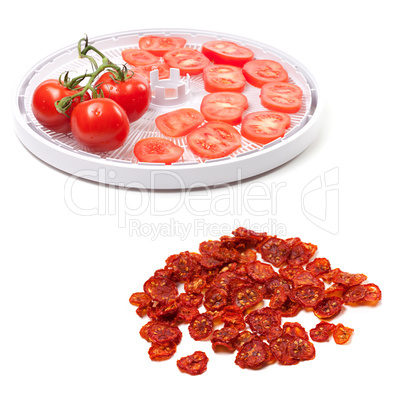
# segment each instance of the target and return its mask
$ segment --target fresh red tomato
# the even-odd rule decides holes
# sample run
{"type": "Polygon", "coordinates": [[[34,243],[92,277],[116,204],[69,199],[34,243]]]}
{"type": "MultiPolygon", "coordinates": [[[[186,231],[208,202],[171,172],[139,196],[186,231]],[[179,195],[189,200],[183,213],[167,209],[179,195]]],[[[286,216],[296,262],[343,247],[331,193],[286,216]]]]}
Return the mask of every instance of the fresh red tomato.
{"type": "Polygon", "coordinates": [[[184,151],[181,147],[175,144],[171,141],[167,139],[163,138],[155,137],[149,137],[140,140],[135,144],[134,149],[134,154],[139,162],[158,163],[164,163],[168,165],[178,161],[182,155],[184,151]]]}
{"type": "Polygon", "coordinates": [[[222,122],[209,122],[193,131],[187,135],[187,143],[192,152],[202,158],[211,159],[221,158],[229,155],[241,146],[241,135],[232,125],[222,122]]]}
{"type": "Polygon", "coordinates": [[[134,122],[144,115],[144,113],[148,110],[151,100],[151,92],[149,82],[141,74],[132,74],[124,81],[117,81],[117,80],[112,72],[106,72],[99,77],[96,85],[98,89],[102,91],[105,98],[109,98],[117,102],[126,112],[130,122],[134,122]]]}
{"type": "Polygon", "coordinates": [[[271,110],[287,113],[295,113],[299,111],[302,105],[302,97],[303,93],[300,87],[294,84],[286,83],[267,83],[261,88],[261,92],[260,96],[261,100],[261,104],[265,107],[271,110]]]}
{"type": "Polygon", "coordinates": [[[143,37],[139,39],[139,48],[145,50],[159,57],[164,55],[168,51],[184,47],[186,43],[186,39],[179,37],[163,37],[157,36],[149,35],[143,37]]]}
{"type": "Polygon", "coordinates": [[[203,69],[210,63],[209,59],[196,49],[186,48],[180,48],[182,49],[173,50],[165,53],[163,57],[166,63],[172,68],[176,68],[180,70],[180,74],[183,75],[189,74],[190,75],[196,75],[202,73],[203,69]]]}
{"type": "Polygon", "coordinates": [[[186,135],[201,124],[204,120],[204,116],[198,111],[194,109],[190,108],[182,108],[160,115],[155,119],[155,123],[158,129],[164,134],[170,137],[178,137],[186,135]]]}
{"type": "Polygon", "coordinates": [[[142,66],[147,65],[154,64],[159,62],[159,58],[151,53],[145,50],[133,48],[129,48],[131,49],[126,49],[122,51],[122,57],[124,61],[133,66],[142,66]]]}
{"type": "Polygon", "coordinates": [[[77,142],[87,149],[92,152],[102,152],[116,149],[123,145],[129,133],[129,121],[126,113],[121,106],[111,99],[105,98],[96,98],[85,102],[79,103],[74,109],[71,116],[71,125],[72,133],[77,142]]]}
{"type": "Polygon", "coordinates": [[[268,111],[259,111],[257,112],[249,113],[244,118],[242,123],[241,132],[242,136],[254,142],[262,144],[267,144],[284,135],[286,131],[286,129],[290,127],[291,120],[288,114],[278,112],[268,111]]]}
{"type": "Polygon", "coordinates": [[[207,95],[203,98],[200,109],[206,120],[211,121],[221,121],[232,125],[236,125],[241,123],[243,113],[248,107],[248,102],[247,97],[240,93],[232,92],[216,92],[207,95]]]}
{"type": "Polygon", "coordinates": [[[168,79],[170,76],[170,66],[165,63],[157,62],[159,63],[138,67],[134,67],[134,71],[138,74],[142,75],[146,78],[149,83],[150,81],[150,72],[157,69],[159,72],[159,79],[168,79]]]}
{"type": "MultiPolygon", "coordinates": [[[[32,110],[35,117],[40,124],[53,131],[63,133],[71,132],[70,122],[70,118],[57,110],[55,106],[55,102],[60,100],[65,97],[74,95],[76,92],[68,89],[61,84],[55,79],[50,79],[41,83],[34,91],[32,102],[32,110]]],[[[75,98],[72,106],[67,111],[67,115],[71,115],[73,108],[80,102],[80,98],[75,98]]],[[[89,99],[89,94],[86,94],[84,98],[85,100],[89,99]]]]}
{"type": "Polygon", "coordinates": [[[203,44],[201,52],[216,64],[227,64],[241,67],[247,62],[254,59],[254,54],[251,50],[247,48],[228,41],[217,40],[215,41],[211,41],[203,44]]]}
{"type": "Polygon", "coordinates": [[[261,88],[265,83],[272,82],[288,82],[288,74],[281,64],[275,61],[271,60],[263,60],[254,60],[247,63],[243,66],[243,72],[246,79],[251,85],[261,88]]]}
{"type": "Polygon", "coordinates": [[[214,65],[210,65],[204,68],[203,73],[204,83],[204,87],[207,92],[223,92],[227,91],[234,92],[241,92],[245,89],[246,81],[241,68],[234,66],[219,64],[214,65]]]}

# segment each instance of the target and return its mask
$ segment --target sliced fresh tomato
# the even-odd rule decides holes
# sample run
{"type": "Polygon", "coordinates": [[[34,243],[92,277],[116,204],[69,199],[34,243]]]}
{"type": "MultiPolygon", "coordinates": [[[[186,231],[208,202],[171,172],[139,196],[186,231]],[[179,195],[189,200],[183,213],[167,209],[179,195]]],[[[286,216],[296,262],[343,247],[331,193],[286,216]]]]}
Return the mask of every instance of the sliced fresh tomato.
{"type": "Polygon", "coordinates": [[[227,91],[232,92],[242,92],[244,89],[246,84],[246,80],[244,76],[240,67],[233,66],[220,64],[216,64],[205,67],[203,71],[204,87],[207,92],[223,92],[227,91]]]}
{"type": "Polygon", "coordinates": [[[255,54],[249,49],[232,42],[220,40],[212,41],[203,44],[201,52],[216,64],[227,64],[241,67],[247,62],[253,60],[255,54]]]}
{"type": "Polygon", "coordinates": [[[190,75],[196,75],[202,73],[203,69],[210,63],[209,59],[196,49],[186,48],[180,48],[182,49],[173,50],[165,53],[163,57],[165,62],[172,68],[176,68],[180,70],[180,74],[183,75],[189,74],[190,75]]]}
{"type": "Polygon", "coordinates": [[[241,132],[242,136],[252,141],[262,144],[267,144],[284,135],[286,131],[286,129],[290,127],[291,120],[288,114],[278,112],[268,111],[259,111],[257,112],[249,113],[244,118],[242,123],[241,132]]]}
{"type": "Polygon", "coordinates": [[[136,67],[139,66],[154,64],[158,63],[160,61],[158,57],[147,51],[142,49],[130,48],[131,49],[126,49],[122,51],[122,57],[124,61],[131,65],[136,67]]]}
{"type": "Polygon", "coordinates": [[[190,132],[187,137],[187,143],[192,152],[202,158],[211,159],[221,158],[229,155],[241,146],[241,135],[232,125],[222,122],[209,122],[204,125],[190,132]]]}
{"type": "Polygon", "coordinates": [[[246,79],[251,85],[261,88],[265,84],[269,82],[288,82],[288,74],[281,64],[275,61],[271,60],[260,59],[258,60],[253,60],[247,63],[243,67],[243,72],[246,79]]]}
{"type": "Polygon", "coordinates": [[[159,72],[159,79],[168,79],[170,76],[170,67],[166,63],[158,62],[158,63],[147,65],[142,66],[134,67],[134,72],[145,77],[150,83],[150,72],[157,69],[159,72]]]}
{"type": "Polygon", "coordinates": [[[182,155],[184,151],[181,147],[175,144],[171,141],[167,139],[163,138],[155,137],[150,137],[139,140],[135,145],[133,151],[136,158],[141,162],[156,163],[164,163],[168,165],[178,161],[178,160],[182,155]]]}
{"type": "Polygon", "coordinates": [[[139,39],[139,45],[140,49],[145,50],[155,55],[160,57],[164,55],[168,51],[184,47],[186,43],[186,39],[179,37],[165,37],[149,35],[143,37],[139,39]]]}
{"type": "Polygon", "coordinates": [[[190,108],[182,108],[160,115],[155,119],[155,123],[158,129],[164,134],[170,137],[178,137],[186,135],[194,129],[198,127],[204,120],[204,116],[198,111],[194,109],[190,108]]]}
{"type": "Polygon", "coordinates": [[[261,88],[261,92],[260,96],[261,100],[261,104],[265,107],[271,110],[287,113],[295,113],[299,111],[302,105],[302,99],[303,93],[300,87],[294,84],[288,83],[267,83],[261,88]]]}
{"type": "Polygon", "coordinates": [[[243,113],[248,107],[248,102],[247,97],[240,93],[232,92],[216,92],[207,95],[203,98],[200,109],[206,120],[211,121],[221,121],[229,124],[236,125],[241,123],[243,113]]]}

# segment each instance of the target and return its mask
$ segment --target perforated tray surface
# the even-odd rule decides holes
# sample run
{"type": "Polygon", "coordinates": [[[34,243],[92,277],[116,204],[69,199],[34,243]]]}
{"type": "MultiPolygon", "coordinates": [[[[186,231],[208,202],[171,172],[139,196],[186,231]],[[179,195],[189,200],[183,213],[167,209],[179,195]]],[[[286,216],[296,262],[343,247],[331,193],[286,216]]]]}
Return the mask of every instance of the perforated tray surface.
{"type": "MultiPolygon", "coordinates": [[[[88,70],[88,60],[78,58],[76,44],[56,52],[34,66],[23,79],[18,88],[14,115],[16,133],[24,145],[34,154],[51,165],[73,175],[95,181],[121,186],[136,188],[171,189],[217,185],[240,180],[268,171],[286,162],[296,156],[309,146],[318,134],[321,100],[316,82],[308,70],[297,61],[284,53],[265,44],[244,38],[227,34],[205,31],[156,29],[111,34],[91,39],[89,41],[116,64],[124,64],[120,51],[129,48],[138,48],[138,41],[144,35],[171,36],[181,36],[187,40],[186,47],[201,50],[202,44],[212,40],[227,40],[249,48],[254,52],[256,59],[267,59],[279,61],[289,74],[289,82],[299,85],[303,92],[303,104],[299,112],[291,115],[291,125],[284,137],[265,145],[259,145],[242,137],[242,147],[228,157],[219,159],[204,160],[193,154],[187,145],[185,137],[169,138],[184,149],[184,154],[178,162],[171,165],[143,163],[137,161],[133,153],[134,144],[143,137],[164,137],[155,126],[155,118],[159,115],[180,107],[189,107],[199,110],[202,99],[207,93],[204,89],[202,74],[190,77],[190,87],[191,95],[184,104],[169,107],[152,104],[142,118],[130,124],[130,132],[127,140],[121,148],[105,153],[93,153],[85,152],[74,139],[71,133],[63,134],[51,131],[39,124],[32,113],[31,104],[33,92],[39,83],[50,78],[58,78],[65,70],[80,74],[88,70]]],[[[260,103],[260,89],[247,84],[243,93],[248,98],[249,106],[245,114],[266,109],[260,103]]],[[[235,127],[240,131],[240,125],[235,127]]]]}

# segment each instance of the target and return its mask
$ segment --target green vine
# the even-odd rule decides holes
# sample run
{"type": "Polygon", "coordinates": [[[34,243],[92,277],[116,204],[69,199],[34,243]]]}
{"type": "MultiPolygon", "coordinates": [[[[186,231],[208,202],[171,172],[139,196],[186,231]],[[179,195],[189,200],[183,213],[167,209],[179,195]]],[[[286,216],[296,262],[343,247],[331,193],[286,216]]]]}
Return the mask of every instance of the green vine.
{"type": "Polygon", "coordinates": [[[92,69],[91,73],[86,72],[83,74],[70,79],[68,71],[60,75],[59,80],[60,84],[71,90],[76,91],[73,95],[65,97],[55,102],[55,106],[58,111],[68,117],[70,117],[67,112],[74,102],[75,98],[79,98],[82,102],[86,93],[90,91],[93,99],[105,96],[100,89],[93,85],[96,78],[103,72],[109,72],[112,79],[116,82],[123,82],[129,78],[134,74],[132,71],[128,70],[126,65],[120,67],[112,62],[101,52],[96,48],[89,44],[87,35],[85,37],[80,39],[78,43],[78,52],[79,58],[85,58],[90,62],[92,69]],[[94,57],[88,54],[89,52],[93,52],[101,57],[101,64],[99,65],[94,57]],[[88,81],[84,84],[82,83],[86,80],[88,81]]]}

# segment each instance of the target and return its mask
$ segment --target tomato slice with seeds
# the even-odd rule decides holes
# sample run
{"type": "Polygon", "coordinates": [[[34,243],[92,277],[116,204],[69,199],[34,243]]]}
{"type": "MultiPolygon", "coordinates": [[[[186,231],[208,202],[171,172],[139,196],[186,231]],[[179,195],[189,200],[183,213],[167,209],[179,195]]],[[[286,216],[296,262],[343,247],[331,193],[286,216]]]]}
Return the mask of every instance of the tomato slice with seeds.
{"type": "Polygon", "coordinates": [[[342,299],[336,296],[332,296],[330,297],[326,297],[319,302],[313,309],[314,313],[318,318],[323,319],[329,319],[334,317],[339,314],[342,308],[343,304],[342,299]]]}
{"type": "Polygon", "coordinates": [[[122,51],[122,57],[124,61],[131,65],[136,67],[139,66],[144,66],[159,63],[159,58],[151,53],[141,49],[131,48],[130,49],[126,49],[122,51]]]}
{"type": "Polygon", "coordinates": [[[202,313],[194,317],[189,325],[188,329],[191,337],[195,340],[202,340],[208,338],[212,334],[213,330],[213,320],[210,314],[206,313],[202,313]]]}
{"type": "Polygon", "coordinates": [[[261,253],[261,257],[266,261],[272,264],[273,266],[278,267],[285,262],[288,255],[290,251],[290,248],[286,242],[286,241],[276,237],[270,237],[261,244],[257,246],[257,250],[261,253]]]}
{"type": "Polygon", "coordinates": [[[229,155],[241,146],[241,135],[234,127],[226,123],[220,122],[209,122],[187,134],[187,143],[192,152],[202,158],[210,159],[221,158],[229,155]]]}
{"type": "Polygon", "coordinates": [[[243,119],[241,130],[241,135],[251,141],[262,144],[268,144],[276,139],[284,136],[291,123],[289,115],[283,113],[270,111],[259,111],[247,114],[243,119]]]}
{"type": "Polygon", "coordinates": [[[164,323],[155,321],[153,324],[148,327],[147,332],[148,337],[151,342],[161,345],[168,345],[172,342],[176,344],[179,344],[182,338],[182,332],[177,326],[173,326],[165,324],[164,323]]]}
{"type": "Polygon", "coordinates": [[[284,334],[271,341],[270,348],[273,354],[281,365],[295,365],[299,363],[299,359],[294,357],[290,354],[290,350],[295,339],[292,335],[284,334]]]}
{"type": "Polygon", "coordinates": [[[185,46],[186,42],[187,42],[185,38],[179,37],[165,37],[150,35],[139,38],[139,45],[140,49],[145,50],[157,56],[162,56],[168,51],[181,48],[185,46]]]}
{"type": "Polygon", "coordinates": [[[196,49],[186,48],[182,48],[180,49],[172,50],[165,53],[163,57],[164,61],[172,68],[176,68],[180,70],[180,75],[197,75],[202,73],[204,68],[210,63],[209,59],[204,55],[196,49]]]}
{"type": "Polygon", "coordinates": [[[220,64],[208,65],[210,66],[205,67],[203,71],[204,87],[207,92],[227,92],[225,91],[234,92],[241,92],[245,89],[246,81],[242,72],[241,68],[234,66],[220,64]]]}
{"type": "Polygon", "coordinates": [[[318,342],[323,342],[328,341],[329,338],[333,332],[335,328],[335,325],[327,322],[326,321],[322,321],[315,326],[315,327],[310,330],[310,336],[313,341],[318,342]]]}
{"type": "Polygon", "coordinates": [[[313,261],[309,262],[306,266],[306,270],[311,272],[314,276],[319,276],[325,273],[327,273],[331,270],[331,266],[329,261],[325,258],[315,258],[313,261]]]}
{"type": "Polygon", "coordinates": [[[171,137],[180,137],[186,135],[194,129],[198,127],[204,120],[204,116],[198,111],[192,108],[182,108],[157,116],[155,120],[156,127],[165,135],[171,137]]]}
{"type": "Polygon", "coordinates": [[[364,300],[370,302],[381,300],[382,294],[380,288],[376,285],[371,283],[369,284],[364,284],[363,286],[365,287],[366,291],[364,296],[364,300]]]}
{"type": "Polygon", "coordinates": [[[204,298],[204,307],[208,310],[212,311],[216,310],[220,310],[224,308],[226,306],[227,302],[227,293],[224,289],[215,287],[210,287],[206,292],[204,298]]]}
{"type": "Polygon", "coordinates": [[[355,303],[363,300],[366,292],[366,288],[362,285],[356,285],[349,288],[343,293],[342,297],[345,304],[350,303],[355,303]]]}
{"type": "Polygon", "coordinates": [[[170,343],[163,345],[155,343],[153,343],[149,349],[148,353],[151,360],[156,361],[161,361],[166,360],[173,356],[176,352],[177,346],[175,343],[171,342],[170,343]]]}
{"type": "Polygon", "coordinates": [[[232,295],[232,303],[241,309],[244,310],[256,305],[263,299],[262,294],[254,286],[248,285],[244,285],[234,291],[232,295]]]}
{"type": "Polygon", "coordinates": [[[164,163],[168,165],[178,161],[183,154],[184,153],[184,149],[169,140],[164,138],[154,137],[148,137],[140,140],[135,144],[133,152],[136,157],[140,162],[156,163],[164,163]]]}
{"type": "Polygon", "coordinates": [[[144,284],[144,291],[151,299],[155,301],[167,303],[170,301],[175,300],[179,293],[175,283],[166,278],[162,278],[150,277],[144,284]]]}
{"type": "Polygon", "coordinates": [[[201,113],[202,113],[207,121],[221,121],[232,125],[236,125],[241,123],[243,113],[248,107],[248,100],[243,94],[235,92],[217,92],[206,95],[203,99],[200,108],[201,113]]]}
{"type": "Polygon", "coordinates": [[[260,369],[270,363],[273,363],[275,359],[270,350],[268,345],[256,336],[248,342],[244,344],[238,352],[235,360],[235,364],[244,369],[245,368],[257,370],[260,369]]]}
{"type": "Polygon", "coordinates": [[[205,352],[201,351],[196,351],[191,355],[180,358],[177,362],[177,366],[179,370],[185,373],[192,375],[199,375],[203,373],[207,370],[207,365],[209,360],[205,352]]]}
{"type": "Polygon", "coordinates": [[[302,97],[303,93],[301,88],[294,84],[286,83],[268,83],[262,86],[261,91],[260,97],[262,106],[266,107],[268,109],[280,112],[287,113],[297,113],[300,109],[302,105],[302,97]]]}
{"type": "Polygon", "coordinates": [[[311,360],[315,358],[315,348],[312,342],[303,338],[295,337],[295,339],[290,343],[289,348],[289,355],[299,360],[311,360]]]}
{"type": "Polygon", "coordinates": [[[258,282],[265,282],[270,279],[275,275],[275,272],[273,268],[270,264],[267,264],[259,261],[255,261],[247,265],[246,270],[247,268],[247,274],[254,280],[258,282]]]}
{"type": "Polygon", "coordinates": [[[325,295],[325,292],[323,288],[309,285],[305,285],[292,290],[292,298],[306,308],[312,308],[316,306],[320,301],[324,299],[325,295]]]}
{"type": "Polygon", "coordinates": [[[349,328],[340,323],[336,325],[336,326],[333,333],[333,337],[335,341],[336,344],[346,344],[350,339],[354,331],[352,328],[349,328]]]}
{"type": "Polygon", "coordinates": [[[250,49],[229,41],[217,40],[204,43],[201,50],[203,54],[216,64],[227,64],[242,67],[246,63],[254,58],[254,53],[250,49]]]}
{"type": "Polygon", "coordinates": [[[288,74],[281,64],[277,62],[272,60],[259,59],[250,61],[243,66],[243,72],[245,77],[250,84],[257,87],[261,88],[264,84],[272,82],[288,82],[288,74]]]}

